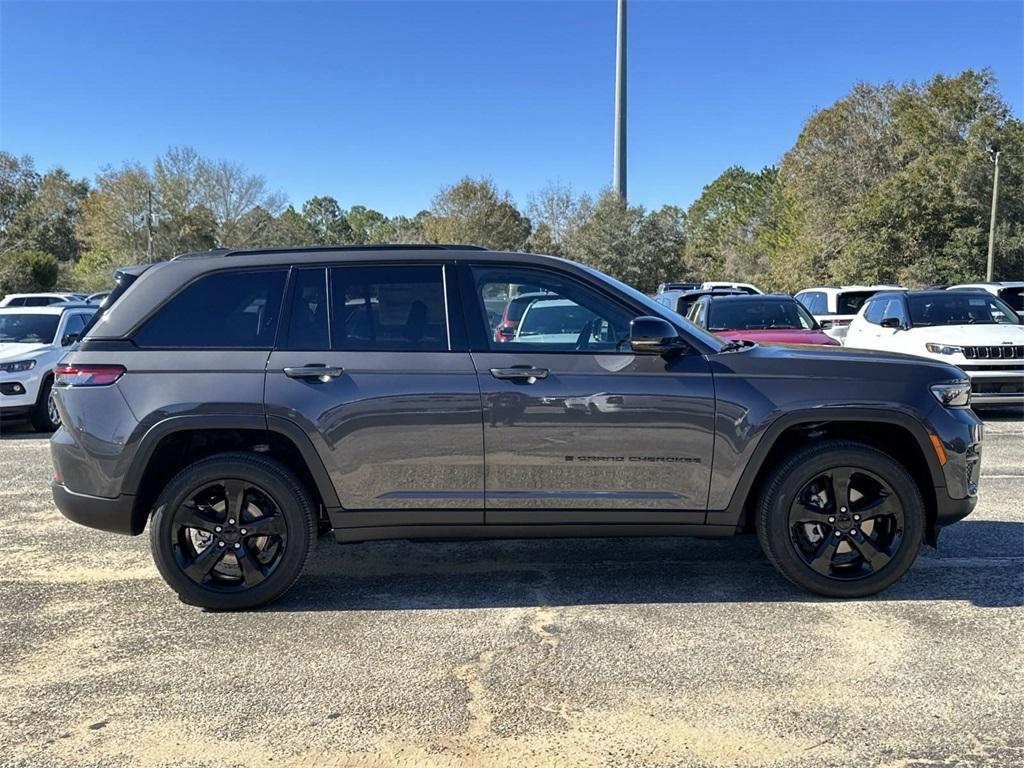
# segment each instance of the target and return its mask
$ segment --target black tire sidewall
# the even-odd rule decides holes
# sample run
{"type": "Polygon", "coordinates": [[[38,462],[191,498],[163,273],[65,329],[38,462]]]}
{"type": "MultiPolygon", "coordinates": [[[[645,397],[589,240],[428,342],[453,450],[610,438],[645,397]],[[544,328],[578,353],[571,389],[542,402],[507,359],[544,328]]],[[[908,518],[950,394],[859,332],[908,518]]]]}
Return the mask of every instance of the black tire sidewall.
{"type": "Polygon", "coordinates": [[[32,425],[37,431],[44,432],[53,432],[60,428],[60,423],[54,423],[50,418],[48,408],[50,398],[52,394],[53,382],[53,377],[48,377],[41,386],[40,392],[30,418],[32,425]]]}
{"type": "Polygon", "coordinates": [[[158,499],[150,528],[150,544],[154,561],[162,577],[184,602],[211,610],[237,610],[255,607],[274,600],[290,588],[300,575],[315,538],[316,525],[313,504],[298,479],[288,469],[274,461],[254,455],[225,454],[204,459],[182,470],[165,488],[158,499]],[[253,483],[270,495],[284,517],[288,530],[287,544],[280,556],[281,560],[271,574],[257,586],[235,592],[222,592],[209,589],[197,583],[181,570],[174,555],[173,524],[174,511],[199,487],[223,479],[237,479],[253,483]]]}
{"type": "Polygon", "coordinates": [[[874,594],[887,588],[900,579],[915,561],[923,542],[926,522],[924,506],[920,491],[910,474],[893,458],[873,448],[845,443],[816,446],[797,455],[783,466],[763,497],[758,522],[758,533],[763,547],[775,566],[793,583],[807,590],[830,597],[859,597],[874,594]],[[798,491],[813,478],[831,469],[842,466],[866,470],[880,477],[890,486],[902,505],[904,518],[903,541],[894,558],[878,572],[856,581],[843,581],[828,578],[814,571],[800,559],[790,539],[789,524],[789,508],[798,491]]]}

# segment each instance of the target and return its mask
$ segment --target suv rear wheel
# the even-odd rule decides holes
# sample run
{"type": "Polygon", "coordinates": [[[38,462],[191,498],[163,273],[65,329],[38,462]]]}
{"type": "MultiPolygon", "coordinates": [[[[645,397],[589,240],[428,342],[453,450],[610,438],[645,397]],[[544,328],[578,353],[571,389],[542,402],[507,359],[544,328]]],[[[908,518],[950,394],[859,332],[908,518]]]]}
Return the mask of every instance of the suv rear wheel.
{"type": "Polygon", "coordinates": [[[227,610],[251,608],[276,599],[292,586],[300,574],[316,534],[316,510],[307,490],[290,470],[267,457],[246,453],[224,453],[205,458],[185,468],[167,485],[159,497],[150,529],[151,549],[158,571],[184,602],[212,610],[227,610]]]}
{"type": "Polygon", "coordinates": [[[826,441],[808,445],[778,466],[770,477],[759,500],[756,519],[757,535],[767,557],[786,578],[803,589],[830,597],[860,597],[880,592],[900,579],[912,565],[920,549],[925,529],[925,511],[920,491],[910,474],[892,457],[876,449],[855,442],[826,441]]]}

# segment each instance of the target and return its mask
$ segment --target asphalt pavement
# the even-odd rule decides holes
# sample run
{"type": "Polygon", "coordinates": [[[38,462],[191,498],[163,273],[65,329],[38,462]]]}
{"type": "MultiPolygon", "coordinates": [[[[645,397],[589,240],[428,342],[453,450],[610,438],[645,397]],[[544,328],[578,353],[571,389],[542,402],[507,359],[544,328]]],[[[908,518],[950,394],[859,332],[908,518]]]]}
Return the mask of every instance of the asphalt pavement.
{"type": "Polygon", "coordinates": [[[249,766],[495,768],[547,766],[1004,766],[1024,764],[1024,420],[1004,412],[988,412],[979,505],[973,516],[943,532],[938,551],[927,549],[905,579],[878,598],[843,602],[799,593],[773,571],[750,536],[726,540],[622,539],[435,543],[383,542],[340,546],[322,537],[304,576],[282,600],[260,612],[209,614],[178,602],[152,566],[146,537],[122,537],[76,526],[60,516],[50,501],[47,441],[14,424],[0,427],[0,766],[249,766]]]}

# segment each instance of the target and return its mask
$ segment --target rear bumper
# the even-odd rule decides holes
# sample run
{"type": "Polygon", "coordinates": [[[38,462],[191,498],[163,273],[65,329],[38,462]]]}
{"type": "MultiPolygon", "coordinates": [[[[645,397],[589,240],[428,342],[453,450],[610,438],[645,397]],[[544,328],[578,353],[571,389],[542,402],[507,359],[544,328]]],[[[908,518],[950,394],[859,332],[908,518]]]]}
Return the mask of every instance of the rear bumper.
{"type": "Polygon", "coordinates": [[[76,523],[101,530],[127,535],[137,535],[143,532],[147,515],[135,513],[135,496],[123,495],[113,498],[99,497],[76,493],[68,489],[61,483],[53,482],[51,486],[55,504],[61,513],[68,519],[76,523]]]}

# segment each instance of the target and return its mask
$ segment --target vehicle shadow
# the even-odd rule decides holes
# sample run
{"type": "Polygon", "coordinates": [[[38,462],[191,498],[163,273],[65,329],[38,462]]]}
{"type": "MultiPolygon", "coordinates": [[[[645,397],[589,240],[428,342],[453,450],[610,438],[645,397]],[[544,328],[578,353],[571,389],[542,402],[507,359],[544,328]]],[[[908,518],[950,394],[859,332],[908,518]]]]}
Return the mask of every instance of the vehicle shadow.
{"type": "MultiPolygon", "coordinates": [[[[327,611],[495,608],[510,607],[662,603],[779,602],[809,603],[833,601],[803,592],[783,579],[765,559],[752,535],[723,540],[667,538],[629,539],[567,539],[458,542],[371,542],[337,547],[327,535],[316,549],[302,578],[284,598],[262,610],[271,611],[327,611]]],[[[927,548],[906,577],[881,595],[864,599],[887,601],[967,601],[979,607],[1024,606],[1024,522],[967,521],[945,531],[938,551],[927,548]]]]}

